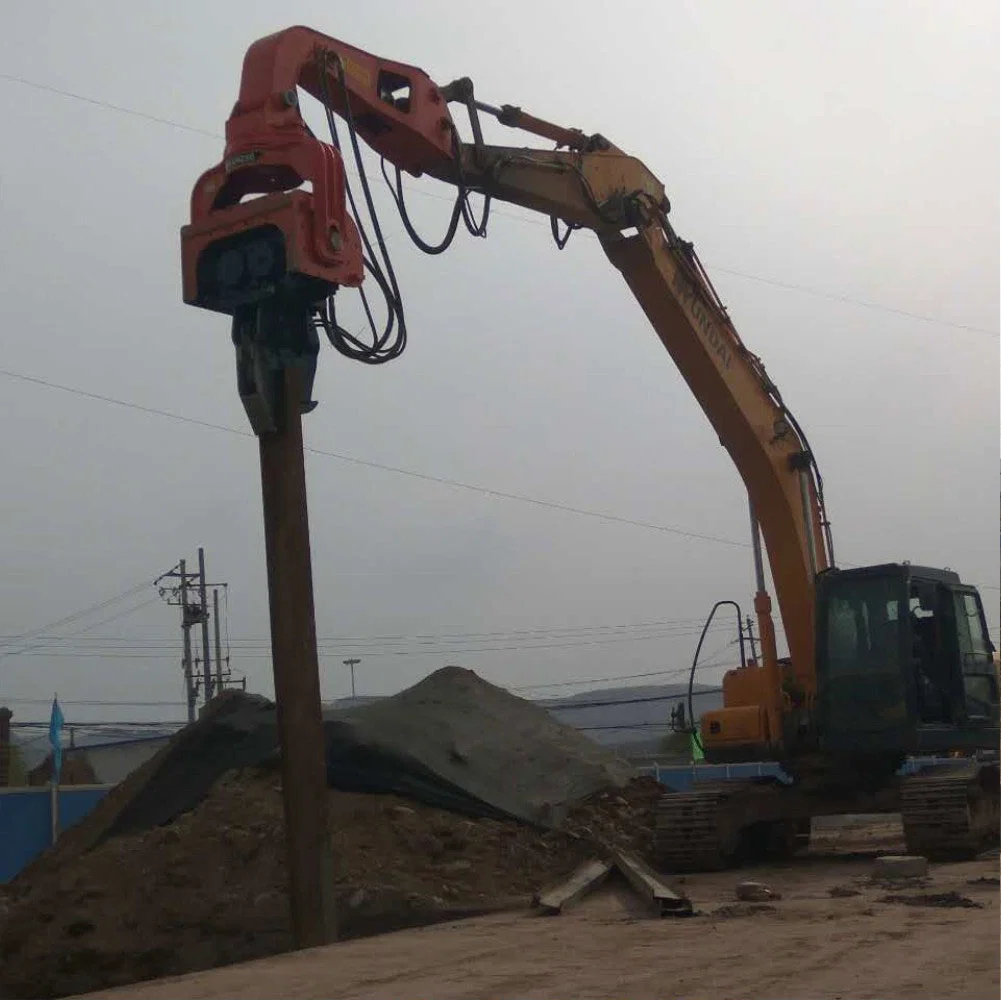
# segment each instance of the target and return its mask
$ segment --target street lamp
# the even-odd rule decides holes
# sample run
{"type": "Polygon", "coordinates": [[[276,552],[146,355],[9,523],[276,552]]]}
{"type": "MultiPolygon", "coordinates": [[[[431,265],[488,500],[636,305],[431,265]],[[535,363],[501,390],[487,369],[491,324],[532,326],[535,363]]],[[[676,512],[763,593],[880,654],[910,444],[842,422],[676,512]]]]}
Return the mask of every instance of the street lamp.
{"type": "Polygon", "coordinates": [[[360,662],[360,658],[348,658],[343,660],[344,665],[350,669],[351,677],[351,696],[353,700],[355,697],[355,666],[360,662]]]}

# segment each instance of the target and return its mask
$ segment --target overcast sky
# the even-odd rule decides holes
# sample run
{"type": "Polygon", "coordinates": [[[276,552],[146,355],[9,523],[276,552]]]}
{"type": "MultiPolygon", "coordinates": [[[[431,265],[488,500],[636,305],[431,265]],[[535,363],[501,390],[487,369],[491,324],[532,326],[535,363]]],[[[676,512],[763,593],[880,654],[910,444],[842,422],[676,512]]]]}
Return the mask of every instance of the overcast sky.
{"type": "MultiPolygon", "coordinates": [[[[811,439],[825,478],[839,557],[857,563],[903,560],[948,566],[981,587],[994,630],[998,625],[999,30],[997,2],[679,2],[598,4],[479,2],[460,15],[454,3],[36,2],[6,8],[0,43],[0,308],[3,489],[0,493],[0,635],[15,636],[122,594],[205,547],[211,579],[228,581],[233,664],[255,690],[272,693],[257,451],[237,396],[227,320],[180,303],[179,236],[194,179],[221,157],[220,134],[237,92],[243,51],[257,37],[300,22],[386,57],[420,65],[441,83],[470,74],[482,99],[609,136],[665,180],[677,230],[696,244],[749,347],[760,355],[811,439]],[[235,435],[25,381],[28,377],[238,430],[235,435]],[[189,126],[186,130],[27,85],[31,83],[189,126]]],[[[544,219],[499,206],[486,241],[460,234],[449,255],[428,259],[411,246],[387,197],[378,197],[408,312],[411,341],[402,359],[373,370],[324,350],[306,435],[312,449],[722,539],[719,543],[505,499],[311,453],[307,469],[324,696],[348,693],[344,656],[359,655],[359,693],[391,693],[449,661],[471,667],[496,683],[519,686],[684,669],[712,601],[732,596],[749,610],[752,582],[744,488],[719,442],[620,278],[586,233],[557,253],[544,219]]],[[[65,639],[0,659],[0,697],[23,719],[44,718],[56,690],[71,721],[182,717],[178,616],[149,587],[52,631],[65,639]]],[[[448,189],[412,180],[411,214],[429,237],[446,224],[448,189]]],[[[731,662],[726,631],[707,641],[708,661],[731,662]]],[[[514,142],[498,125],[489,138],[514,142]]]]}

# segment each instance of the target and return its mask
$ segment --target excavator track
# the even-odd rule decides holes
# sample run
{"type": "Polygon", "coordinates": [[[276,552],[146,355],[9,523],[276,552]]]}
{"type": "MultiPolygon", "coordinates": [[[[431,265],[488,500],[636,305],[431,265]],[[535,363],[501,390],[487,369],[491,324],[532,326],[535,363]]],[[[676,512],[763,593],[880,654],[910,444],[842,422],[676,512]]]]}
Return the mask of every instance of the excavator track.
{"type": "Polygon", "coordinates": [[[787,860],[810,846],[811,815],[875,811],[897,811],[899,800],[895,794],[886,799],[852,797],[840,800],[822,799],[789,785],[765,778],[700,783],[689,791],[664,794],[656,805],[652,851],[658,868],[663,872],[682,873],[720,870],[742,866],[746,862],[787,860]]]}
{"type": "Polygon", "coordinates": [[[734,830],[727,807],[728,802],[739,789],[707,784],[700,789],[663,795],[657,806],[654,827],[654,854],[657,865],[662,871],[689,872],[721,870],[730,866],[738,846],[738,831],[734,830]]]}
{"type": "Polygon", "coordinates": [[[972,857],[985,848],[998,845],[999,835],[999,791],[997,771],[995,767],[983,773],[966,769],[941,773],[913,775],[904,780],[901,791],[901,814],[908,851],[935,860],[959,860],[972,857]]]}

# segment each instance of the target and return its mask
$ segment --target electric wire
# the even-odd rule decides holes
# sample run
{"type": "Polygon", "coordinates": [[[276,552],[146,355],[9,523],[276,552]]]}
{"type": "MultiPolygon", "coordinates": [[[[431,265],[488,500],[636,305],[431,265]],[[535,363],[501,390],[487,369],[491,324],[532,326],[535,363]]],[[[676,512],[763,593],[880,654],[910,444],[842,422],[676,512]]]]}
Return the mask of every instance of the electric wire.
{"type": "MultiPolygon", "coordinates": [[[[481,632],[446,631],[411,633],[340,634],[320,635],[317,640],[320,645],[353,643],[425,643],[429,641],[447,642],[494,641],[498,639],[518,640],[522,638],[533,639],[541,637],[588,637],[604,633],[647,632],[653,630],[685,635],[697,634],[704,618],[691,617],[637,622],[552,626],[524,629],[506,629],[481,632]]],[[[142,646],[146,648],[154,644],[143,636],[104,635],[92,636],[87,640],[98,644],[109,643],[142,646]]],[[[270,637],[234,637],[231,642],[240,647],[270,647],[270,637]]],[[[65,637],[58,635],[42,635],[38,639],[58,641],[65,637]]],[[[730,626],[721,624],[714,630],[724,630],[730,626]]]]}
{"type": "MultiPolygon", "coordinates": [[[[387,472],[466,491],[606,521],[651,529],[693,539],[699,539],[742,548],[749,548],[751,543],[597,511],[464,482],[460,480],[421,472],[313,447],[304,446],[306,452],[346,463],[387,472]]],[[[254,439],[254,434],[250,431],[214,423],[88,391],[5,369],[0,369],[1,376],[173,420],[246,438],[254,439]]]]}
{"type": "Polygon", "coordinates": [[[103,601],[76,611],[56,620],[24,632],[11,635],[3,636],[0,643],[19,642],[31,639],[38,635],[84,618],[124,600],[150,585],[150,581],[143,581],[110,598],[103,601]]]}
{"type": "MultiPolygon", "coordinates": [[[[345,655],[349,653],[358,653],[370,657],[408,657],[429,656],[444,657],[463,654],[476,654],[496,652],[524,652],[553,649],[576,648],[633,642],[660,641],[682,637],[675,633],[578,640],[567,641],[420,649],[378,648],[362,645],[340,644],[332,648],[317,650],[322,655],[345,655]]],[[[32,657],[115,660],[140,660],[163,659],[163,653],[101,651],[32,650],[17,654],[32,657]]],[[[271,660],[271,653],[263,650],[259,652],[239,651],[242,658],[271,660]]]]}
{"type": "MultiPolygon", "coordinates": [[[[598,683],[609,683],[625,680],[656,677],[665,678],[684,675],[690,668],[684,667],[636,674],[613,675],[601,678],[579,678],[548,684],[511,686],[510,691],[543,690],[554,687],[575,686],[598,683]]],[[[68,706],[115,707],[175,707],[184,703],[180,700],[142,700],[74,699],[60,699],[60,704],[68,706]]],[[[656,696],[645,696],[633,698],[607,699],[600,703],[579,702],[581,708],[641,703],[676,698],[680,695],[656,696]]],[[[12,697],[5,700],[10,704],[39,705],[51,705],[50,699],[12,697]]],[[[556,708],[573,707],[577,705],[559,705],[560,698],[550,698],[537,699],[543,707],[556,708]]],[[[697,668],[701,671],[727,666],[723,660],[713,660],[702,664],[697,668]]],[[[732,640],[714,651],[711,655],[715,657],[738,644],[736,640],[732,640]]],[[[697,691],[696,695],[715,692],[714,687],[697,691]]],[[[157,725],[166,725],[167,723],[150,722],[142,724],[157,725]]],[[[102,723],[102,725],[114,725],[119,723],[102,723]]],[[[78,725],[88,725],[91,723],[74,723],[78,725]]],[[[18,723],[25,726],[30,723],[18,723]]]]}
{"type": "MultiPolygon", "coordinates": [[[[712,264],[714,270],[775,287],[875,310],[891,313],[926,323],[983,335],[996,339],[1001,335],[998,331],[973,324],[967,324],[941,317],[930,316],[867,300],[794,283],[784,282],[743,271],[712,264]]],[[[0,73],[0,79],[91,105],[109,111],[134,117],[218,140],[225,140],[223,134],[194,126],[169,118],[155,115],[133,108],[109,102],[12,74],[0,73]]],[[[493,208],[494,213],[528,225],[545,225],[543,221],[493,208]]],[[[412,194],[452,202],[451,197],[419,189],[412,189],[412,194]]]]}
{"type": "MultiPolygon", "coordinates": [[[[591,702],[561,702],[557,700],[538,700],[547,710],[563,712],[629,705],[656,703],[667,701],[679,701],[683,697],[680,693],[676,693],[630,698],[610,699],[591,702]]],[[[695,691],[694,696],[722,693],[722,687],[705,687],[695,691]]]]}
{"type": "MultiPolygon", "coordinates": [[[[749,542],[594,510],[556,501],[552,501],[457,480],[309,446],[303,449],[312,454],[345,463],[373,469],[482,495],[604,521],[667,533],[693,540],[701,540],[738,548],[751,548],[749,542]]],[[[0,376],[25,383],[187,424],[246,438],[254,438],[252,432],[113,397],[7,369],[0,369],[0,376]]],[[[1001,589],[995,584],[980,584],[977,589],[995,591],[1001,589]]],[[[0,642],[16,640],[17,636],[8,636],[0,642]]],[[[853,565],[846,560],[840,559],[842,567],[853,565]]],[[[53,628],[55,622],[39,628],[53,628]]],[[[140,584],[136,591],[147,584],[140,584]]]]}
{"type": "MultiPolygon", "coordinates": [[[[93,629],[128,616],[158,601],[158,596],[145,600],[137,605],[120,611],[115,614],[64,636],[57,637],[58,641],[74,639],[93,629]]],[[[14,657],[38,655],[38,656],[51,655],[48,651],[55,640],[39,638],[30,644],[19,649],[0,653],[0,660],[14,657]]],[[[65,654],[66,655],[80,655],[79,653],[65,654]]]]}

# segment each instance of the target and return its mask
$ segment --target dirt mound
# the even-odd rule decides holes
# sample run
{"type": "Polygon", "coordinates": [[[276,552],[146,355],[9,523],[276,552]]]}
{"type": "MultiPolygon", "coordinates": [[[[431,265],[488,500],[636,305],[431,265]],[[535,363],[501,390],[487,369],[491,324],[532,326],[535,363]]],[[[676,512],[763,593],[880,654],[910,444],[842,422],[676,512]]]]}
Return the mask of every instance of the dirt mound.
{"type": "MultiPolygon", "coordinates": [[[[87,853],[74,852],[31,879],[19,878],[10,888],[0,926],[0,997],[54,997],[225,964],[284,951],[289,944],[280,775],[271,767],[227,773],[198,807],[165,826],[109,839],[87,853]]],[[[544,831],[510,820],[472,819],[396,797],[330,791],[329,806],[341,937],[347,938],[526,904],[538,887],[568,874],[596,849],[582,837],[599,836],[619,845],[636,844],[649,848],[657,783],[644,777],[613,793],[595,795],[570,813],[566,832],[544,831]]]]}
{"type": "MultiPolygon", "coordinates": [[[[596,842],[646,852],[651,842],[653,803],[663,790],[653,779],[636,779],[630,766],[536,706],[488,683],[469,671],[450,666],[390,699],[325,718],[332,843],[341,935],[351,937],[523,903],[542,885],[564,876],[595,851],[596,842]]],[[[50,997],[223,964],[282,951],[289,947],[283,824],[274,706],[263,699],[236,694],[219,700],[101,802],[92,814],[21,874],[6,894],[0,924],[0,996],[50,997]]]]}
{"type": "Polygon", "coordinates": [[[572,727],[556,720],[543,708],[483,680],[472,671],[450,665],[394,696],[346,712],[327,727],[328,784],[350,790],[400,793],[431,804],[480,815],[510,816],[544,827],[558,827],[571,804],[600,789],[624,785],[636,772],[631,766],[572,727]]]}
{"type": "Polygon", "coordinates": [[[572,809],[563,825],[563,830],[585,841],[605,845],[617,850],[633,852],[648,860],[652,860],[653,820],[657,803],[668,790],[651,776],[633,779],[625,788],[600,790],[585,798],[572,809]]]}
{"type": "MultiPolygon", "coordinates": [[[[346,791],[394,794],[475,817],[512,817],[543,827],[558,828],[573,803],[602,788],[621,787],[636,774],[629,765],[576,730],[552,718],[546,710],[482,680],[473,671],[447,666],[397,695],[357,709],[324,715],[328,786],[346,791]]],[[[232,769],[265,765],[278,754],[274,704],[260,697],[231,691],[211,703],[200,718],[177,733],[163,749],[111,793],[62,842],[58,853],[84,852],[111,837],[136,833],[169,823],[201,802],[221,775],[232,769]]],[[[52,864],[54,855],[46,852],[29,869],[32,877],[52,864]]]]}
{"type": "Polygon", "coordinates": [[[273,750],[273,740],[264,735],[263,743],[259,719],[273,713],[273,704],[263,697],[228,691],[204,708],[198,720],[184,727],[160,750],[108,793],[83,820],[61,835],[56,849],[43,852],[18,877],[19,884],[33,883],[54,870],[64,870],[71,858],[82,854],[120,832],[146,828],[157,822],[165,822],[197,804],[207,793],[219,776],[229,770],[258,763],[273,750]]]}

